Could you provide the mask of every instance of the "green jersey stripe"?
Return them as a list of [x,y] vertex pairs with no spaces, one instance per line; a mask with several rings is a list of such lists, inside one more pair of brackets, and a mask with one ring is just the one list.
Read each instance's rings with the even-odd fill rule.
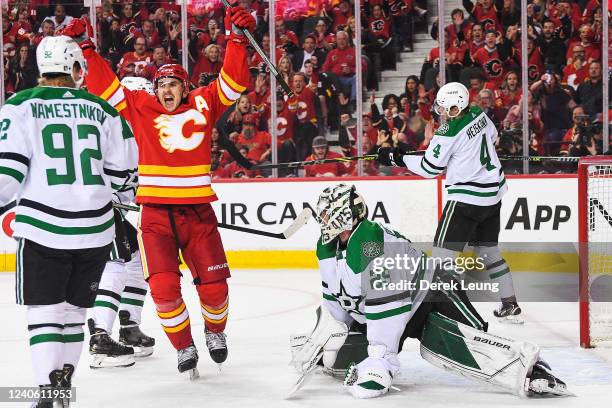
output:
[[336,301],[336,298],[331,295],[323,293],[323,298],[330,301]]
[[82,235],[102,233],[103,232],[114,226],[114,220],[112,217],[107,221],[101,224],[92,226],[76,226],[71,227],[54,225],[26,215],[17,214],[15,220],[16,223],[24,223],[49,232],[60,235]]
[[385,311],[376,313],[365,313],[366,318],[369,320],[378,320],[394,316],[405,313],[410,312],[412,304],[408,304],[403,306]]
[[464,189],[448,189],[447,192],[449,194],[463,194],[476,196],[481,197],[492,197],[497,196],[497,195],[499,191],[487,192],[480,192],[472,191]]
[[25,176],[24,174],[12,168],[11,168],[0,166],[0,174],[3,174],[12,177],[18,181],[20,183],[24,180]]

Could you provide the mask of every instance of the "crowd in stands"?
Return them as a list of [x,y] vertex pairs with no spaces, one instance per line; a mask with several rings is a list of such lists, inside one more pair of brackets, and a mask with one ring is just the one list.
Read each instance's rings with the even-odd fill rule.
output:
[[[277,149],[279,163],[356,155],[356,141],[360,137],[364,153],[375,152],[380,146],[399,146],[406,150],[426,150],[440,119],[432,106],[439,84],[440,48],[432,48],[420,72],[406,73],[405,88],[384,96],[381,106],[376,105],[375,92],[380,88],[381,72],[396,69],[400,52],[412,50],[414,30],[427,20],[426,0],[361,0],[360,19],[362,31],[355,33],[354,0],[277,0],[274,14],[265,0],[239,0],[241,5],[250,9],[257,20],[256,38],[270,56],[270,24],[275,32],[275,62],[281,75],[295,93],[289,98],[280,85],[271,90],[269,72],[261,57],[252,50],[250,59],[251,83],[240,100],[221,117],[212,136],[216,177],[269,177],[269,172],[248,169],[249,164],[271,163],[273,148]],[[602,23],[602,0],[530,0],[527,11],[529,97],[530,153],[536,155],[584,155],[601,153],[602,75]],[[498,149],[501,154],[522,155],[521,34],[519,0],[463,0],[462,7],[449,11],[453,22],[445,28],[446,81],[460,81],[470,88],[471,102],[482,107],[501,130]],[[96,13],[98,49],[120,78],[140,75],[151,80],[162,64],[183,61],[181,6],[174,1],[103,0]],[[55,35],[72,20],[88,13],[84,6],[66,2],[10,0],[3,10],[5,96],[36,85],[38,76],[34,49],[44,36]],[[204,86],[214,80],[222,68],[225,45],[224,8],[220,0],[196,0],[189,2],[187,22],[188,69],[193,86]],[[357,174],[356,163],[309,166],[302,172],[281,170],[279,176],[340,176]],[[357,94],[357,62],[362,66],[364,93],[370,106],[361,118],[356,118]],[[374,162],[365,162],[365,175],[406,174],[402,169],[379,168]],[[356,61],[355,35],[361,35],[362,61]],[[364,135],[357,135],[356,120],[362,120]],[[272,147],[271,127],[276,127],[277,145]],[[431,28],[432,38],[437,39],[437,22]],[[276,124],[270,123],[272,108],[277,114]],[[272,94],[276,95],[276,106],[271,106]],[[546,168],[542,171],[568,170]]]

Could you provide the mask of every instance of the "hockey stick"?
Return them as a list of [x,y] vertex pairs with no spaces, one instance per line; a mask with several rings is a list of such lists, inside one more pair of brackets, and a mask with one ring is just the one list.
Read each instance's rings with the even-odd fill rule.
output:
[[[259,45],[251,33],[247,29],[242,29],[245,36],[251,45],[263,60],[267,66],[271,73],[276,79],[281,86],[285,91],[289,97],[293,97],[294,93],[282,76]],[[228,0],[221,0],[226,8],[231,8],[232,6]]]
[[281,168],[285,169],[298,168],[306,166],[324,164],[328,163],[347,162],[355,161],[360,160],[374,160],[379,156],[375,155],[364,155],[366,156],[346,157],[342,157],[336,158],[315,160],[290,162],[273,164],[267,164],[257,165],[253,166],[253,169],[266,169]]
[[567,162],[578,162],[581,157],[563,156],[515,156],[503,155],[497,157],[503,161],[525,161],[540,162],[548,160],[552,161]]
[[[218,227],[231,230],[279,239],[288,239],[298,231],[301,227],[305,225],[312,215],[312,211],[309,207],[305,207],[292,223],[283,231],[279,233],[274,233],[251,228],[222,223],[218,223]],[[113,203],[113,207],[119,209],[123,210],[139,212],[140,208],[136,206],[129,205],[118,203]]]
[[[306,166],[316,165],[341,162],[348,162],[362,160],[367,161],[376,160],[379,155],[373,154],[369,155],[350,157],[344,157],[325,159],[305,161],[288,162],[284,163],[255,165],[253,169],[257,170],[278,168],[287,169],[298,168]],[[567,162],[578,162],[581,157],[549,156],[497,156],[502,161],[521,161],[526,160],[534,162],[552,161]],[[420,155],[425,153],[425,149],[420,151],[413,151],[401,152],[405,155]]]

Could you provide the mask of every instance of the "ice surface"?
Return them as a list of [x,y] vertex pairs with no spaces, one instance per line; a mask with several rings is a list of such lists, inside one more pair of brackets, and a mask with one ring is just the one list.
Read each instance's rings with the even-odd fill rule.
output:
[[[476,307],[491,324],[490,332],[538,343],[542,348],[542,356],[578,397],[561,399],[521,399],[491,386],[483,385],[438,369],[420,358],[417,342],[409,339],[400,355],[403,368],[394,385],[401,389],[377,400],[356,401],[343,390],[338,380],[317,373],[292,400],[284,400],[286,394],[298,377],[289,365],[288,337],[290,333],[306,332],[314,323],[314,310],[321,298],[319,273],[314,270],[293,270],[253,271],[237,270],[230,281],[230,314],[228,328],[229,356],[221,374],[210,359],[204,344],[203,323],[195,290],[186,278],[183,282],[185,300],[191,313],[192,330],[196,344],[200,351],[200,380],[191,383],[176,371],[176,353],[161,330],[150,297],[144,305],[142,330],[157,339],[154,356],[138,361],[132,368],[101,370],[89,370],[86,344],[74,381],[77,391],[77,407],[213,407],[324,407],[329,408],[352,407],[556,407],[609,406],[612,395],[612,350],[583,350],[578,347],[578,308],[576,303],[522,303],[525,325],[502,325],[494,321],[491,313],[495,305],[480,303]],[[14,274],[2,273],[0,277],[0,314],[3,318],[0,339],[0,386],[33,386],[24,307],[14,304]],[[4,406],[28,406],[10,403]]]

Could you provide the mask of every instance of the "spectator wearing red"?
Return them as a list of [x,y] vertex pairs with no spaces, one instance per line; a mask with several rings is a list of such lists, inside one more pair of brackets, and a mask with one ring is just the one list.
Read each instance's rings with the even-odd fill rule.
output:
[[483,26],[478,23],[472,25],[470,33],[470,38],[468,46],[470,56],[472,56],[481,48],[483,48],[485,43],[484,38],[484,33]]
[[[530,84],[539,79],[544,73],[544,69],[543,58],[539,48],[535,46],[534,40],[530,37],[528,37],[527,47],[528,53],[528,83]],[[521,52],[521,48],[517,48],[515,51],[515,60],[519,65],[522,60]]]
[[210,44],[205,49],[202,55],[198,59],[193,69],[193,73],[191,79],[192,83],[197,86],[201,86],[205,83],[209,83],[220,73],[223,63],[220,57],[220,50],[218,46],[214,44]]
[[16,23],[19,27],[19,28],[24,30],[24,32],[31,33],[33,32],[33,27],[32,22],[30,18],[29,12],[27,8],[23,8],[19,10],[18,15],[18,19]]
[[506,75],[503,83],[500,89],[494,90],[495,104],[496,108],[503,109],[507,112],[510,107],[518,104],[521,98],[521,90],[518,75],[516,71],[509,71]]
[[396,66],[396,51],[392,39],[392,22],[391,18],[385,15],[381,5],[376,4],[371,7],[371,14],[367,21],[366,35],[364,48],[369,58],[374,61],[375,65],[380,67],[384,70],[395,70]]
[[119,62],[118,67],[120,77],[123,77],[127,66],[131,64],[135,64],[135,72],[142,72],[139,76],[143,76],[145,72],[144,70],[146,66],[152,62],[152,54],[146,50],[146,40],[142,37],[137,37],[134,42],[134,51],[125,53]]
[[145,39],[146,43],[146,49],[152,49],[156,46],[161,44],[161,39],[153,21],[149,20],[145,20],[142,24],[141,33]]
[[50,36],[54,36],[55,34],[55,28],[54,24],[52,20],[46,20],[42,22],[40,32],[36,34],[32,41],[32,45],[36,47],[37,47],[44,37]]
[[270,89],[268,81],[268,74],[259,72],[256,77],[255,81],[254,90],[248,93],[248,98],[251,104],[253,111],[258,114],[259,117],[264,118],[270,117]]
[[328,33],[328,25],[324,19],[319,19],[315,25],[315,30],[312,34],[314,35],[316,44],[316,48],[321,50],[327,53],[333,49],[335,41],[336,41],[334,33]]
[[[341,162],[333,162],[335,163],[317,164],[318,165],[305,166],[305,177],[338,177],[349,173],[349,167]],[[312,147],[313,153],[305,159],[308,161],[313,160],[333,159],[342,158],[343,155],[329,150],[328,144],[324,136],[316,136],[312,142]]]
[[296,126],[294,137],[298,160],[302,160],[311,153],[312,142],[317,133],[316,97],[312,90],[307,87],[306,76],[302,73],[295,73],[292,78],[292,88],[294,92],[293,96],[287,100],[287,108],[291,114],[295,116]]
[[158,45],[153,48],[151,62],[144,67],[144,71],[143,76],[153,82],[154,77],[156,72],[161,66],[172,62],[173,61],[169,58],[165,48],[161,45]]
[[7,44],[10,43],[14,46],[20,43],[24,42],[29,41],[29,38],[24,30],[20,30],[19,25],[16,23],[11,22],[5,17],[2,18],[3,36],[3,44]]
[[562,141],[569,142],[560,146],[560,153],[567,153],[571,145],[570,143],[577,141],[576,139],[580,136],[579,133],[578,128],[581,124],[585,124],[585,123],[589,116],[585,114],[584,108],[580,105],[576,105],[572,111],[572,119],[573,125],[566,133],[563,137]]
[[[490,30],[485,33],[485,45],[474,53],[472,57],[474,64],[481,67],[487,81],[494,82],[497,86],[501,85],[505,72],[504,63],[508,56],[504,51],[497,38],[498,34],[496,31]],[[507,36],[513,37],[516,27],[509,29]]]
[[462,42],[466,42],[470,40],[471,33],[473,24],[465,19],[464,13],[462,9],[456,9],[452,10],[451,15],[452,23],[445,27],[445,31],[447,36],[449,36],[450,42],[454,43],[456,39]]
[[200,49],[204,48],[210,44],[215,44],[221,47],[225,47],[226,42],[226,38],[224,33],[219,27],[217,21],[213,19],[208,20],[206,30],[197,32],[197,45]]
[[566,57],[568,61],[568,64],[572,62],[573,58],[573,46],[576,44],[580,44],[584,49],[586,62],[589,63],[601,60],[601,52],[599,44],[593,44],[592,39],[593,31],[590,25],[584,23],[579,30],[579,40],[570,43]]
[[290,53],[300,47],[299,41],[297,35],[292,31],[287,29],[283,20],[282,16],[276,16],[274,23],[275,25],[276,38],[275,38],[277,46],[283,48]]
[[237,145],[240,147],[245,146],[248,150],[246,156],[248,159],[256,163],[261,163],[267,161],[271,153],[271,137],[269,133],[264,131],[257,131],[256,126],[256,120],[254,114],[248,114],[244,116],[242,125],[242,133],[238,136]]
[[355,78],[356,68],[356,64],[355,49],[349,45],[349,38],[347,33],[343,31],[339,31],[336,36],[336,49],[332,50],[327,56],[321,71],[334,74],[337,78],[344,88],[344,95],[350,95],[350,102],[356,102],[356,82]]
[[[214,172],[214,175],[220,178],[252,178],[261,177],[261,172],[258,170],[246,169],[240,165],[237,161],[231,161],[231,162]],[[246,146],[241,146],[238,150],[241,155],[248,157],[250,152]]]
[[342,31],[346,31],[348,28],[348,22],[349,18],[353,16],[353,8],[349,0],[340,0],[331,10],[332,25],[331,29],[335,32]]
[[136,27],[141,27],[141,17],[139,11],[135,12],[133,3],[126,2],[122,5],[119,19],[120,17],[120,25],[123,27],[132,24]]
[[463,7],[472,15],[473,19],[483,25],[484,32],[491,30],[499,32],[503,30],[498,17],[498,11],[495,6],[493,0],[479,0],[475,6],[471,0],[463,0]]
[[575,89],[589,77],[589,65],[586,61],[584,48],[580,43],[574,44],[572,49],[573,57],[571,61],[563,69],[563,76],[562,83],[570,86]]
[[54,15],[46,17],[45,20],[49,20],[53,21],[56,33],[60,31],[68,25],[73,20],[73,16],[66,15],[66,11],[65,6],[61,4],[57,4],[54,9]]

